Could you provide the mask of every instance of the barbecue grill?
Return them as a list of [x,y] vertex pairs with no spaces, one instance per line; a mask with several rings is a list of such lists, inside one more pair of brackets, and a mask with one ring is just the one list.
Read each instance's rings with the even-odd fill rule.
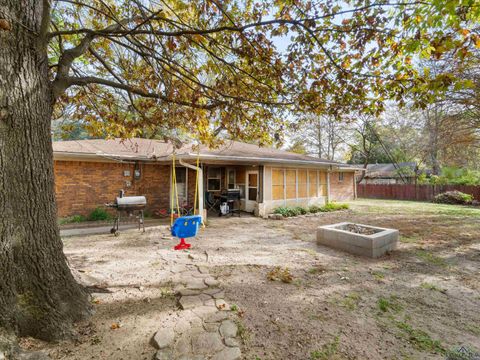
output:
[[144,217],[144,210],[147,204],[146,197],[144,196],[124,196],[124,190],[121,190],[113,203],[106,204],[107,207],[114,208],[117,210],[117,214],[110,232],[116,236],[120,235],[119,234],[119,226],[121,218],[122,213],[124,213],[131,218],[135,213],[138,221],[138,229],[143,228],[143,232],[145,232]]

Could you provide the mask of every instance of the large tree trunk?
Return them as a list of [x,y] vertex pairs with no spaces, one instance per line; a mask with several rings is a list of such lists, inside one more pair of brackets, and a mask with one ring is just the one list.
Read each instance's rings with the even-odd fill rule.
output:
[[42,1],[30,0],[0,0],[0,17],[7,18],[0,23],[0,248],[0,326],[21,335],[28,335],[47,340],[59,338],[69,334],[71,324],[89,313],[88,294],[74,279],[68,267],[57,225],[50,123],[53,103],[48,78],[47,56],[45,46],[38,44],[42,12]]

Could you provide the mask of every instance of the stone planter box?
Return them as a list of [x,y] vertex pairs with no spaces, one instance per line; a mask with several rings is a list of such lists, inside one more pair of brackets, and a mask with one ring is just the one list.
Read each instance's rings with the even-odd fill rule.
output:
[[[353,254],[375,258],[382,256],[387,252],[396,249],[399,235],[399,231],[394,229],[383,228],[360,224],[355,224],[346,222],[317,227],[317,244],[327,246],[336,249],[342,250]],[[366,234],[349,231],[349,229],[353,227],[359,228],[366,231]]]

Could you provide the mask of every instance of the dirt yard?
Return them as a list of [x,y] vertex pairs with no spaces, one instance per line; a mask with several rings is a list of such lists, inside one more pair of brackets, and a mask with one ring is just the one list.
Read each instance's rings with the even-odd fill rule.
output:
[[[409,202],[361,200],[351,203],[351,210],[283,220],[265,220],[248,216],[240,218],[212,218],[199,237],[193,241],[192,258],[204,260],[211,274],[216,275],[225,291],[225,298],[234,311],[242,342],[243,358],[248,360],[293,359],[444,359],[449,351],[461,346],[480,351],[480,210],[455,206]],[[65,238],[65,252],[72,266],[84,283],[90,285],[96,314],[88,321],[78,325],[78,337],[74,343],[46,344],[23,338],[23,346],[32,349],[40,349],[55,359],[152,359],[155,352],[148,342],[158,327],[162,314],[179,311],[170,276],[173,270],[164,267],[175,241],[168,237],[167,227],[155,227],[142,234],[134,230],[126,231],[117,238],[110,235]],[[318,225],[346,221],[400,229],[401,239],[398,250],[382,258],[375,260],[350,255],[315,244],[315,230]],[[274,279],[283,277],[286,282]]]

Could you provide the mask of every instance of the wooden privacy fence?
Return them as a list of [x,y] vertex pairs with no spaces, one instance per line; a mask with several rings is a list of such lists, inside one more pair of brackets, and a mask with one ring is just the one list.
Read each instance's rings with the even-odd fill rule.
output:
[[391,199],[400,200],[407,200],[430,201],[438,194],[448,191],[452,191],[456,190],[464,193],[471,194],[475,200],[480,201],[480,186],[458,185],[426,185],[404,184],[357,184],[357,196],[361,198]]

